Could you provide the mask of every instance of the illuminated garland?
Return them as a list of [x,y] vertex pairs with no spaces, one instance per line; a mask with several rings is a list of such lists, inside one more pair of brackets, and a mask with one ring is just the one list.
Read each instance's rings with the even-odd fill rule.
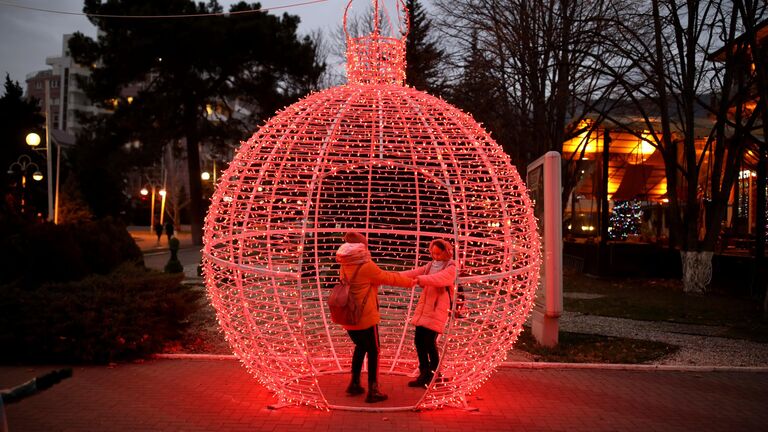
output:
[[611,239],[617,239],[626,240],[629,235],[636,235],[640,233],[642,210],[639,202],[634,199],[629,201],[615,201],[612,212],[610,216],[608,232]]
[[[440,99],[405,86],[405,39],[387,38],[375,32],[368,36],[348,39],[348,84],[315,93],[279,112],[243,144],[219,182],[206,218],[203,255],[206,287],[227,341],[249,371],[283,403],[306,404],[328,410],[329,405],[318,380],[318,375],[350,372],[352,345],[346,332],[332,321],[325,300],[339,273],[334,257],[344,231],[354,229],[367,235],[374,261],[387,270],[401,271],[429,262],[428,242],[437,237],[454,242],[461,273],[458,284],[465,292],[460,314],[454,314],[438,344],[442,353],[439,371],[445,379],[432,385],[413,409],[459,405],[490,376],[512,347],[532,307],[539,270],[539,244],[531,204],[522,180],[499,145],[468,115]],[[410,374],[417,368],[411,319],[420,291],[385,286],[380,289],[381,374]]]

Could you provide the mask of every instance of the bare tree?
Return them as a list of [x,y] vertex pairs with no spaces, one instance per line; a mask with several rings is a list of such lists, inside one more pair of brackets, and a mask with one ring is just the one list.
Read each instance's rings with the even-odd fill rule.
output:
[[[562,151],[563,142],[584,132],[581,120],[585,119],[591,105],[601,103],[613,93],[612,82],[604,80],[597,66],[597,60],[609,55],[600,44],[606,27],[605,15],[609,10],[610,2],[602,0],[575,1],[569,0],[528,1],[522,0],[465,0],[459,1],[438,0],[434,3],[440,12],[439,28],[455,42],[454,56],[465,73],[456,81],[454,102],[473,113],[477,113],[521,170],[529,162],[549,150]],[[563,196],[566,200],[576,182],[575,160],[566,160]],[[467,99],[468,89],[486,87],[487,96],[483,99]],[[475,84],[469,85],[481,70],[483,83],[476,80]]]
[[[713,62],[709,55],[719,47],[731,45],[739,33],[738,12],[721,1],[696,1],[652,0],[632,8],[616,8],[612,20],[615,30],[601,43],[615,53],[599,66],[622,91],[623,108],[638,113],[639,127],[635,117],[630,123],[606,110],[601,113],[625,131],[640,136],[642,130],[650,131],[654,147],[663,155],[670,212],[670,243],[681,250],[685,290],[703,292],[711,277],[711,260],[715,244],[719,237],[724,213],[751,126],[755,120],[754,114],[745,113],[740,104],[751,84],[743,81],[738,64],[742,57],[727,49],[722,62]],[[708,136],[703,153],[696,150],[696,140],[699,133]],[[711,125],[697,124],[707,113],[716,120]],[[703,219],[706,200],[708,217]],[[702,169],[706,162],[709,169]]]
[[768,62],[768,45],[764,36],[762,44],[758,40],[757,32],[759,26],[766,27],[766,10],[768,6],[765,1],[754,0],[735,0],[733,5],[740,13],[744,30],[744,43],[747,47],[748,59],[751,63],[752,77],[754,81],[753,94],[755,101],[755,112],[761,112],[762,137],[750,136],[757,145],[758,156],[757,161],[757,203],[755,262],[755,281],[753,285],[765,289],[763,308],[764,317],[768,318],[768,285],[766,281],[765,256],[766,228],[766,166],[768,159]]
[[163,174],[160,180],[167,197],[164,220],[170,216],[177,229],[181,230],[181,212],[184,208],[189,206],[190,198],[188,190],[186,186],[189,182],[187,172],[184,166],[184,159],[185,147],[181,141],[173,141],[164,147],[162,157]]

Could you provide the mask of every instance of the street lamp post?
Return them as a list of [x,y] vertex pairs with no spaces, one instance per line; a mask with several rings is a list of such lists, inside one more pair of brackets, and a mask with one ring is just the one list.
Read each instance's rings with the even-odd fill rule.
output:
[[[47,181],[48,211],[47,220],[57,223],[58,207],[58,174],[59,164],[57,160],[56,208],[54,210],[54,201],[53,180],[51,174],[52,169],[51,146],[49,120],[50,122],[50,96],[49,83],[45,83],[44,116],[45,148],[41,149],[37,147],[41,141],[40,136],[33,132],[27,135],[25,142],[35,150],[46,150],[46,171]],[[60,161],[60,149],[59,147],[58,158]]]
[[216,160],[215,157],[212,161],[212,174],[207,171],[203,171],[201,174],[201,179],[204,181],[208,181],[212,179],[212,184],[216,185],[217,177],[217,173]]
[[163,224],[164,215],[165,209],[167,192],[164,186],[163,189],[162,189],[158,192],[161,197],[161,206],[160,219],[160,223]]
[[21,173],[22,189],[20,201],[21,205],[21,213],[25,213],[25,200],[26,178],[28,170],[34,167],[34,171],[32,175],[33,180],[38,181],[42,180],[43,174],[40,172],[37,164],[31,161],[31,158],[27,155],[22,155],[8,167],[8,174],[13,175],[17,167]]
[[155,199],[157,193],[161,196],[161,210],[159,222],[161,225],[163,222],[163,217],[165,209],[165,205],[167,193],[164,186],[161,187],[159,191],[157,189],[159,185],[147,177],[149,181],[148,185],[149,189],[145,185],[140,191],[141,196],[148,196],[151,192],[151,208],[150,227],[150,231],[154,231],[155,209]]
[[[151,192],[151,203],[150,226],[150,232],[154,231],[154,218],[155,210],[154,212],[155,202],[155,184],[150,184]],[[150,190],[147,189],[147,187],[143,187],[139,193],[143,196],[150,194]]]

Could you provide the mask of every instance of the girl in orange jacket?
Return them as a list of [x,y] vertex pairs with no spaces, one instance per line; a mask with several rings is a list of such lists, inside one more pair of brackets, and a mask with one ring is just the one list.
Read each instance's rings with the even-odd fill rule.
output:
[[412,287],[416,283],[413,279],[395,273],[382,270],[371,260],[371,256],[367,246],[367,239],[361,234],[354,232],[350,232],[344,235],[345,243],[336,251],[336,260],[342,265],[340,270],[350,283],[350,293],[363,308],[360,320],[356,325],[343,325],[355,346],[352,358],[352,379],[346,391],[349,395],[362,394],[365,390],[360,384],[360,378],[363,362],[366,354],[368,358],[368,381],[369,387],[365,402],[370,403],[379,402],[387,399],[387,395],[380,392],[378,385],[378,362],[379,344],[378,325],[380,321],[378,302],[378,287],[382,285],[406,287]]
[[407,384],[411,387],[421,387],[429,384],[439,363],[439,356],[436,342],[438,334],[442,333],[448,318],[451,307],[451,297],[456,275],[456,266],[453,260],[453,248],[450,242],[440,239],[435,239],[430,244],[429,250],[433,260],[426,265],[401,273],[403,276],[415,278],[418,285],[423,288],[411,322],[416,327],[414,341],[419,362],[419,376]]

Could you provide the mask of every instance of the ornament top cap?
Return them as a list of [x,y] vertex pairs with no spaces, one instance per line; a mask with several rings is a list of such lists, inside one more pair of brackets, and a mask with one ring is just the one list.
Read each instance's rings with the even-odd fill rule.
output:
[[345,9],[343,20],[343,26],[346,37],[347,47],[347,75],[350,84],[392,84],[403,85],[405,81],[405,68],[406,64],[405,55],[405,45],[409,27],[409,16],[408,11],[403,0],[397,0],[398,5],[403,11],[403,18],[399,24],[400,37],[382,36],[380,26],[379,0],[373,0],[373,30],[370,34],[358,37],[351,37],[347,29],[347,16],[353,0],[350,0]]

